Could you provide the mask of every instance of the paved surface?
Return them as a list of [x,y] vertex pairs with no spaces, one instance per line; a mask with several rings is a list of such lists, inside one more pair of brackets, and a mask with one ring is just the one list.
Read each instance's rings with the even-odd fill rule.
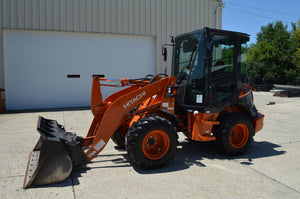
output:
[[[75,172],[63,183],[24,190],[22,188],[25,170],[29,153],[33,148],[39,137],[36,128],[38,115],[57,120],[66,127],[66,130],[75,132],[79,135],[85,136],[93,117],[90,111],[69,111],[30,113],[0,114],[0,161],[1,165],[0,176],[0,198],[62,198],[66,199],[105,198],[219,198],[300,198],[300,132],[299,128],[300,108],[300,98],[284,98],[274,97],[269,93],[255,93],[255,102],[259,110],[266,115],[264,129],[255,136],[255,141],[251,146],[246,154],[233,158],[226,158],[218,152],[213,144],[208,143],[188,142],[182,134],[178,135],[180,143],[174,158],[169,164],[159,169],[147,171],[141,170],[132,166],[125,151],[119,151],[114,148],[114,144],[111,140],[104,150],[88,165],[89,169]],[[275,102],[275,105],[266,105],[270,102]]]

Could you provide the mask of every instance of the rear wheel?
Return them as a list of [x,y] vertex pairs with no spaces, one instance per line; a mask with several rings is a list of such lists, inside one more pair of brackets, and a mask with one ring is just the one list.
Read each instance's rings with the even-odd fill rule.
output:
[[134,163],[139,166],[147,168],[159,166],[169,161],[173,156],[176,149],[178,137],[174,126],[167,120],[161,117],[157,116],[148,116],[139,120],[135,123],[129,129],[125,139],[125,145],[129,156]]
[[254,128],[250,117],[247,116],[239,113],[231,113],[233,114],[226,115],[221,119],[220,124],[215,128],[217,140],[221,149],[225,154],[232,155],[239,155],[243,153],[247,150],[251,143],[253,138],[254,132]]

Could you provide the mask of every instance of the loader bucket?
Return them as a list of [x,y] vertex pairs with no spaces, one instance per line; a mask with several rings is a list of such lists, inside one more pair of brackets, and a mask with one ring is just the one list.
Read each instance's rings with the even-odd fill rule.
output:
[[86,156],[83,150],[82,151],[83,138],[79,137],[72,133],[66,132],[63,126],[57,123],[57,121],[53,120],[46,119],[40,116],[39,117],[37,129],[41,136],[33,150],[30,154],[26,170],[24,181],[23,188],[28,188],[34,186],[43,185],[61,182],[68,178],[71,173],[73,168],[78,168],[82,167],[86,165],[88,161]]

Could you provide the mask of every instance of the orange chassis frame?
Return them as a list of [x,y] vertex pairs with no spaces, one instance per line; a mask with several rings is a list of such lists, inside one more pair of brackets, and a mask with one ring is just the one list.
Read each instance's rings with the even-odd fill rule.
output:
[[[147,111],[154,111],[160,108],[165,109],[174,115],[175,99],[174,97],[166,97],[165,94],[171,91],[174,95],[177,91],[170,88],[175,85],[175,77],[169,76],[164,78],[158,77],[156,81],[150,84],[149,81],[134,81],[125,79],[117,80],[109,80],[95,76],[93,79],[91,99],[91,110],[94,116],[93,120],[84,142],[83,147],[88,149],[86,155],[89,161],[96,157],[103,149],[116,130],[123,124],[130,120],[129,127]],[[196,112],[187,114],[188,120],[188,128],[189,136],[192,140],[201,141],[210,141],[215,139],[211,132],[214,125],[218,125],[220,123],[216,120],[219,114],[220,113],[201,113]],[[128,87],[109,96],[103,101],[102,99],[101,86],[124,87]],[[255,133],[261,129],[263,125],[263,117],[262,113],[259,117],[254,119],[253,122],[255,129]],[[251,92],[251,90],[245,93],[241,93],[240,97],[243,97]],[[108,82],[108,84],[100,83],[100,81],[104,82]],[[138,107],[138,110],[133,111],[136,107]]]

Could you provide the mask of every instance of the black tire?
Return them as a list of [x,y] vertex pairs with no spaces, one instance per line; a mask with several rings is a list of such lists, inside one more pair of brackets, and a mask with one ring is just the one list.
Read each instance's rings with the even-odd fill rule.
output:
[[134,164],[140,167],[147,168],[151,168],[159,166],[164,164],[168,162],[174,155],[177,145],[178,136],[175,128],[172,123],[165,119],[161,117],[157,116],[146,116],[135,123],[129,128],[128,132],[125,137],[125,146],[128,154],[130,158]]
[[222,152],[228,155],[234,156],[243,154],[249,147],[253,139],[254,131],[253,123],[251,122],[251,118],[245,115],[238,113],[232,113],[222,117],[220,120],[220,124],[215,127],[214,132],[216,134],[216,138]]

